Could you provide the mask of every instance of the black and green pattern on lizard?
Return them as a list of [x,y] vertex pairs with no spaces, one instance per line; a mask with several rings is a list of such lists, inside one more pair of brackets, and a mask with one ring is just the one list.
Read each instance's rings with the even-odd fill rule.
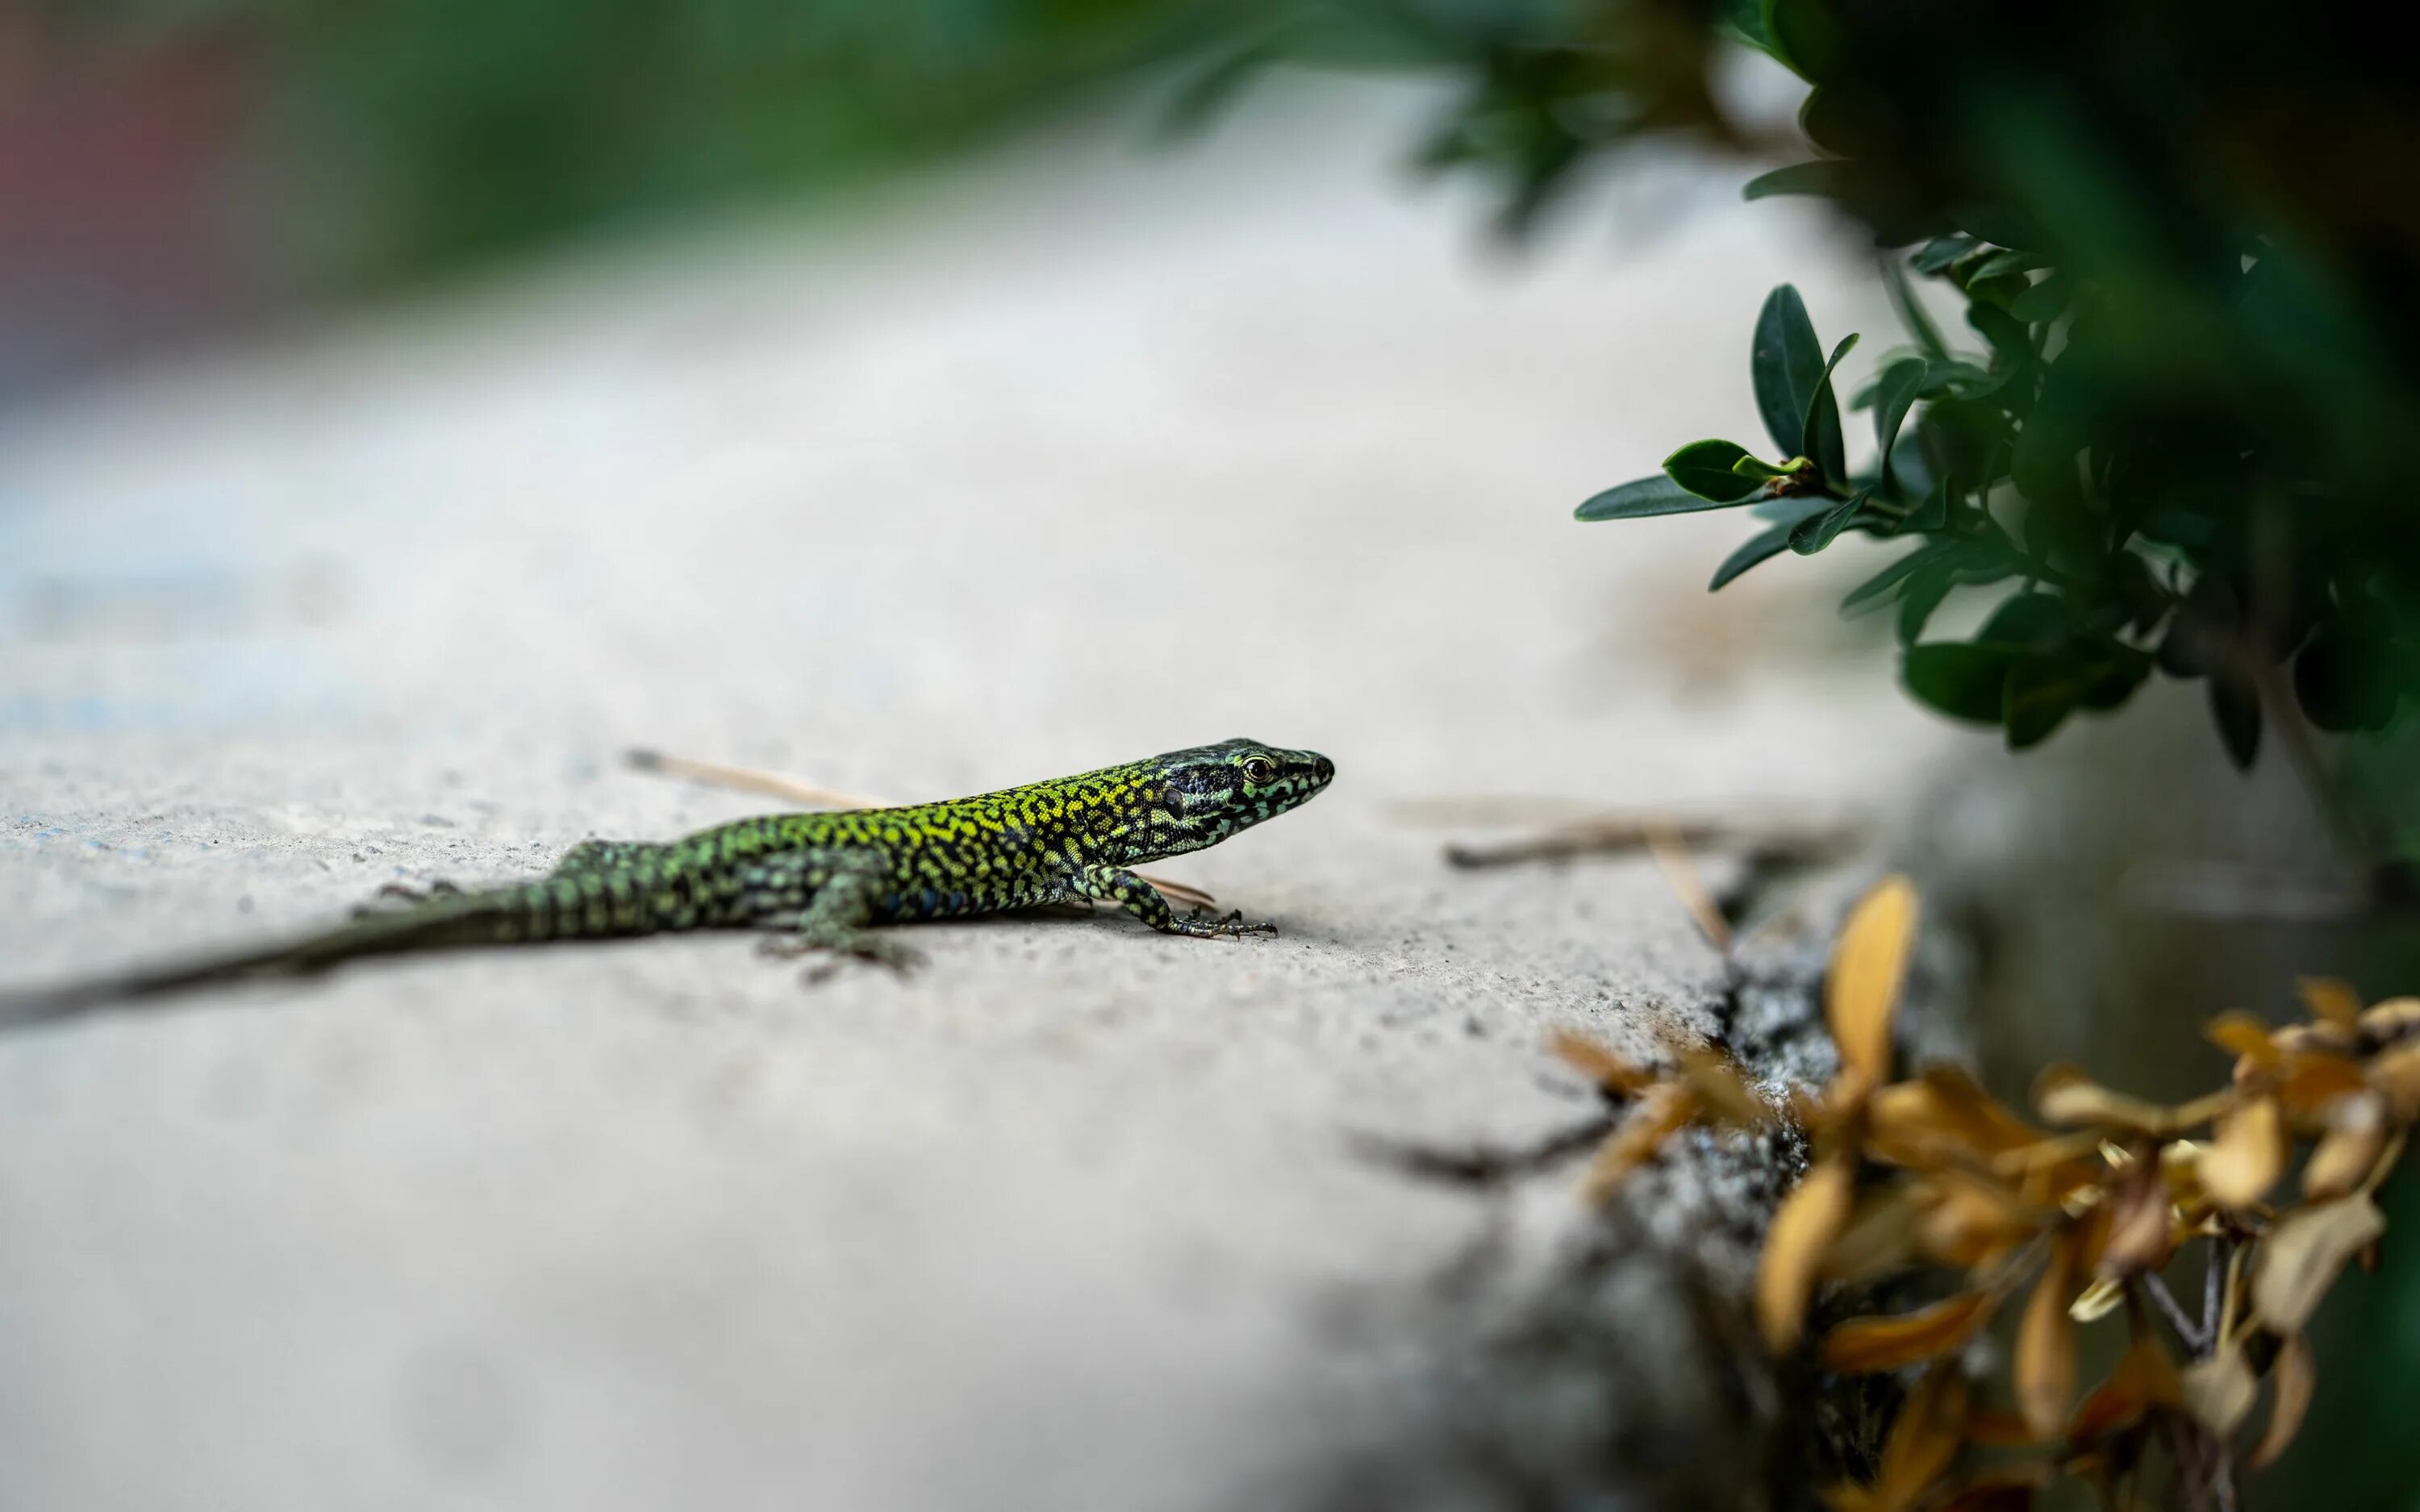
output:
[[436,896],[399,910],[375,914],[283,947],[0,1000],[0,1023],[23,1022],[117,1001],[219,982],[309,975],[361,957],[455,948],[607,938],[704,929],[778,930],[788,948],[838,951],[902,966],[913,958],[879,927],[1088,900],[1114,903],[1160,933],[1206,937],[1268,931],[1267,925],[1178,916],[1156,889],[1128,868],[1211,845],[1314,797],[1335,775],[1327,757],[1237,739],[972,797],[905,807],[775,815],[740,820],[664,843],[591,841],[573,847],[548,876],[521,883]]

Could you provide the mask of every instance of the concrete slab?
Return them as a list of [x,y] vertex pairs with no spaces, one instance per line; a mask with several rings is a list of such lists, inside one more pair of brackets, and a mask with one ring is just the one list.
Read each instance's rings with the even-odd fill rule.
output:
[[1466,202],[1389,183],[1423,100],[1393,90],[1288,90],[1191,152],[1158,157],[1086,134],[1000,154],[847,216],[729,225],[185,362],[0,422],[0,987],[278,933],[330,918],[385,882],[524,874],[583,836],[663,837],[763,806],[621,771],[636,743],[910,798],[980,790],[1239,733],[1327,751],[1342,775],[1312,807],[1169,870],[1282,927],[1274,941],[1163,941],[1115,917],[927,928],[921,977],[853,972],[812,994],[728,937],[406,961],[0,1041],[0,1505],[33,1507],[1180,1507],[1298,1504],[1329,1483],[1339,1444],[1384,1432],[1417,1303],[1494,1220],[1477,1204],[1357,1156],[1353,1134],[1517,1141],[1566,1125],[1592,1104],[1539,1050],[1555,1025],[1631,1045],[1714,1029],[1721,969],[1645,862],[1455,874],[1391,805],[1428,795],[1558,793],[1623,805],[1741,803],[1830,814],[1885,802],[1942,741],[1865,662],[1796,563],[1706,601],[1698,587],[1742,524],[1718,517],[1581,530],[1569,508],[1695,434],[1754,435],[1746,329],[1769,283],[1798,280],[1825,332],[1884,330],[1875,299],[1818,224],[1674,166],[1653,182],[1687,212],[1657,237],[1573,238],[1516,270],[1472,248]]

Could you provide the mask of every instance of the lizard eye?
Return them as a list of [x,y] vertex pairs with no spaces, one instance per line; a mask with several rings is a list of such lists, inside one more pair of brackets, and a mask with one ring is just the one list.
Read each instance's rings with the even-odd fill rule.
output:
[[1277,774],[1276,764],[1265,757],[1255,756],[1247,759],[1242,764],[1242,773],[1247,781],[1256,786],[1267,785],[1275,780]]

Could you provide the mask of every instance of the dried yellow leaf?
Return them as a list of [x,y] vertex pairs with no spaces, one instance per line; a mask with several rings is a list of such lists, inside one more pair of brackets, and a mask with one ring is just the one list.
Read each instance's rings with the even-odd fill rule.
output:
[[2037,1438],[2047,1440],[2059,1430],[2073,1398],[2076,1368],[2074,1336],[2067,1307],[2071,1299],[2074,1241],[2062,1233],[2052,1243],[2050,1259],[2027,1304],[2016,1340],[2012,1383],[2019,1412]]
[[2190,1364],[2181,1374],[2182,1400],[2185,1409],[2211,1433],[2223,1439],[2231,1435],[2252,1410],[2257,1396],[2257,1381],[2237,1342],[2224,1343],[2211,1356]]
[[2222,1208],[2240,1211],[2258,1202],[2282,1175],[2290,1150],[2282,1107],[2276,1097],[2263,1096],[2250,1099],[2219,1122],[2212,1142],[2198,1164],[2198,1175],[2204,1192]]
[[1703,1047],[1691,1047],[1679,1052],[1683,1074],[1696,1093],[1703,1111],[1719,1121],[1750,1128],[1761,1127],[1774,1122],[1774,1110],[1749,1085],[1730,1059]]
[[1630,1174],[1654,1157],[1668,1137],[1690,1121],[1698,1110],[1694,1090],[1683,1083],[1664,1082],[1650,1087],[1620,1127],[1601,1144],[1582,1180],[1582,1199],[1595,1206],[1606,1202]]
[[1974,1477],[1946,1500],[1931,1504],[1940,1512],[2024,1512],[2033,1505],[2034,1492],[2049,1483],[2052,1476],[2051,1466],[2036,1464],[2001,1467]]
[[2270,1419],[2261,1438],[2246,1460],[2254,1470],[2264,1469],[2280,1458],[2294,1439],[2306,1414],[2316,1389],[2316,1357],[2306,1335],[2297,1332],[2285,1338],[2273,1370],[2273,1396]]
[[1920,1211],[1916,1188],[1904,1180],[1869,1193],[1860,1197],[1854,1211],[1826,1250],[1819,1270],[1819,1278],[1828,1282],[1855,1283],[1869,1281],[1909,1268],[1916,1257],[1916,1227]]
[[2279,1221],[2260,1245],[2252,1284],[2253,1306],[2259,1319],[2275,1332],[2288,1335],[2302,1332],[2346,1263],[2384,1232],[2383,1217],[2366,1193],[2296,1210]]
[[2097,1442],[2132,1425],[2152,1409],[2178,1406],[2183,1391],[2176,1367],[2157,1337],[2148,1333],[2137,1335],[2108,1379],[2087,1395],[2066,1427],[2069,1440],[2079,1444]]
[[1953,1364],[1944,1363],[1930,1370],[1906,1398],[1883,1447],[1875,1489],[1884,1505],[1898,1508],[1912,1507],[1938,1482],[1954,1459],[1964,1439],[1970,1397],[1969,1384]]
[[1776,1353],[1793,1347],[1802,1334],[1805,1313],[1822,1261],[1849,1215],[1853,1196],[1853,1163],[1847,1153],[1835,1153],[1818,1161],[1775,1212],[1760,1259],[1756,1299],[1757,1316],[1764,1338]]
[[1889,1071],[1892,1025],[1919,912],[1915,887],[1905,876],[1894,874],[1875,886],[1850,912],[1833,957],[1826,995],[1826,1016],[1844,1071],[1870,1086],[1882,1082]]
[[2175,1110],[2102,1087],[2072,1064],[2054,1063],[2037,1078],[2033,1093],[2036,1111],[2046,1121],[2061,1127],[2093,1126],[2138,1134],[2162,1134],[2172,1132],[2180,1122]]
[[2364,1067],[2350,1057],[2324,1051],[2288,1057],[2276,1088],[2290,1120],[2304,1128],[2318,1123],[2337,1100],[2364,1092],[2367,1086]]
[[2108,1231],[2095,1264],[2096,1273],[2103,1278],[2115,1278],[2164,1266],[2173,1250],[2174,1211],[2163,1167],[2149,1160],[2137,1160],[2126,1168],[2111,1191],[2108,1209]]
[[2339,980],[2327,978],[2302,978],[2297,982],[2298,995],[2314,1021],[2351,1027],[2359,1022],[2363,1010],[2362,1001],[2357,992],[2349,984]]
[[2103,1276],[2087,1286],[2069,1306],[2070,1318],[2079,1323],[2090,1323],[2115,1311],[2123,1302],[2126,1294],[2125,1283],[2120,1279]]
[[2382,1001],[2371,1007],[2360,1015],[2359,1027],[2378,1042],[2393,1042],[2420,1028],[2420,996],[2406,996]]
[[2368,1062],[2366,1083],[2385,1096],[2390,1111],[2397,1121],[2408,1123],[2420,1119],[2420,1039],[2412,1039],[2380,1053]]
[[2379,1094],[2367,1092],[2337,1100],[2329,1110],[2327,1132],[2319,1139],[2303,1171],[2303,1188],[2306,1196],[2318,1202],[2342,1197],[2365,1182],[2384,1148],[2389,1133],[2384,1101]]
[[2055,1214],[2025,1203],[2017,1195],[1985,1178],[1956,1170],[1944,1170],[1926,1190],[1931,1199],[1920,1211],[1914,1229],[1916,1246],[1935,1262],[1966,1270],[1985,1265],[2035,1237]]
[[1947,1354],[1962,1349],[1989,1318],[1999,1298],[1993,1293],[1967,1292],[1905,1314],[1855,1319],[1835,1327],[1825,1337],[1823,1350],[1823,1368],[1842,1374],[1859,1374],[1896,1369]]
[[1600,1041],[1572,1030],[1555,1029],[1549,1041],[1550,1051],[1584,1076],[1612,1093],[1627,1096],[1637,1095],[1658,1081],[1657,1074],[1630,1063]]
[[2249,1013],[2234,1011],[2218,1015],[2204,1026],[2205,1036],[2213,1043],[2230,1053],[2263,1066],[2274,1065],[2281,1057],[2272,1041],[2270,1027]]

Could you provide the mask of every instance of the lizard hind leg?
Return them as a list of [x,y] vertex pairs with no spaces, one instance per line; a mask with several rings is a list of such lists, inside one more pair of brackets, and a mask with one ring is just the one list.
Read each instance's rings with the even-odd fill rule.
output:
[[[877,905],[889,885],[889,866],[878,858],[861,852],[814,851],[776,856],[751,868],[746,882],[750,914],[765,922],[788,926],[788,933],[768,937],[759,948],[764,953],[786,959],[818,951],[870,961],[904,975],[923,963],[923,954],[871,924]],[[810,983],[827,979],[833,968],[829,964],[809,973]]]

